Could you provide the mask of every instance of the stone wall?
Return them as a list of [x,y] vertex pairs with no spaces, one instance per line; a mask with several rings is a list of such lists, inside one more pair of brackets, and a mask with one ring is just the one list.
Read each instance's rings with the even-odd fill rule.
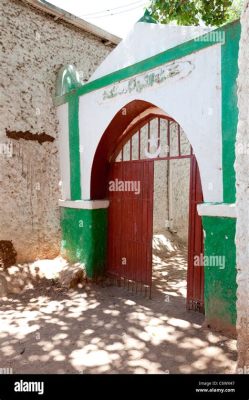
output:
[[[177,235],[179,239],[187,244],[188,239],[189,209],[189,195],[190,173],[190,159],[178,159],[168,161],[166,160],[156,161],[154,165],[154,198],[153,221],[154,233],[160,233],[166,228]],[[172,155],[176,155],[177,147],[177,136],[171,135],[172,139],[170,148]],[[185,135],[182,131],[181,151],[183,148],[183,143],[186,145],[185,149],[190,147]]]
[[0,240],[12,241],[17,254],[17,262],[31,261],[37,258],[52,258],[59,253],[60,236],[58,198],[60,198],[58,148],[58,126],[53,99],[57,72],[65,64],[73,64],[80,73],[82,81],[87,81],[97,67],[114,47],[110,45],[106,46],[100,39],[61,20],[56,20],[51,16],[26,5],[24,1],[2,0],[1,7],[3,14],[1,18],[2,41],[1,84],[0,157]]
[[239,64],[238,92],[239,110],[239,119],[236,148],[236,164],[235,162],[236,174],[237,202],[237,222],[236,235],[237,257],[237,281],[238,285],[237,296],[237,320],[238,342],[238,372],[249,372],[249,0],[245,0],[244,7],[244,12],[241,19],[242,29],[242,33],[240,45]]

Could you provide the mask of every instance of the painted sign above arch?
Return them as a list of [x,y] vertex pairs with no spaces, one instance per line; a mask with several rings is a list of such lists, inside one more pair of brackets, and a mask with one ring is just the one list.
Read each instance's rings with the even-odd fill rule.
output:
[[143,92],[146,89],[151,88],[156,89],[157,86],[165,84],[168,79],[175,81],[184,78],[190,74],[194,70],[194,65],[189,61],[183,61],[174,61],[165,65],[166,66],[161,66],[150,71],[131,78],[115,84],[103,90],[103,94],[102,99],[103,102],[107,100],[116,98],[118,96],[129,94],[135,94]]

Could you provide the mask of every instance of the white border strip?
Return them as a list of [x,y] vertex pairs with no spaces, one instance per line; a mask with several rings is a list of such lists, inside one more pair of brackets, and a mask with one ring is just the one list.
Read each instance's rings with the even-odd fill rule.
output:
[[59,206],[61,207],[79,209],[101,209],[108,208],[109,204],[109,200],[77,200],[73,201],[69,200],[59,200]]
[[199,215],[202,216],[227,217],[230,218],[237,218],[236,212],[236,208],[235,204],[206,204],[205,203],[197,205],[197,210]]

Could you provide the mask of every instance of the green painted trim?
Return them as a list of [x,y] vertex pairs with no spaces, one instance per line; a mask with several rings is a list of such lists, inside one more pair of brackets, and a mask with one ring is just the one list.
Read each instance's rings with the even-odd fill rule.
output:
[[239,43],[240,39],[241,29],[240,23],[236,23],[231,28],[226,30],[225,44],[221,48],[221,68],[222,90],[222,136],[223,180],[223,199],[225,203],[231,203],[235,202],[236,195],[235,184],[235,171],[234,167],[235,157],[235,147],[238,118],[237,95],[237,79],[239,71],[238,64]]
[[78,96],[70,97],[69,106],[69,143],[70,165],[70,182],[71,200],[81,200],[81,178],[80,167],[79,130],[79,120],[78,116],[79,110],[79,100]]
[[79,262],[85,265],[87,277],[94,278],[103,274],[106,263],[107,239],[107,221],[108,209],[97,209],[91,210],[83,209],[61,208],[61,229],[62,233],[61,252],[62,254],[69,262],[74,263]]
[[[81,96],[117,82],[157,67],[171,61],[179,59],[193,53],[214,45],[218,43],[222,43],[222,35],[220,35],[221,41],[208,41],[206,33],[195,39],[193,39],[156,55],[124,68],[99,78],[86,84],[72,92],[61,97],[56,97],[54,101],[57,106],[69,101],[70,96],[77,94]],[[220,32],[229,31],[233,25],[239,25],[239,20],[226,25],[211,32]]]
[[236,248],[235,241],[236,219],[220,217],[214,217],[202,216],[202,222],[205,233],[204,252],[205,256],[225,257],[225,268],[222,261],[218,266],[204,266],[205,282],[205,310],[206,322],[215,327],[228,330],[236,325],[236,293],[237,289],[236,278]]

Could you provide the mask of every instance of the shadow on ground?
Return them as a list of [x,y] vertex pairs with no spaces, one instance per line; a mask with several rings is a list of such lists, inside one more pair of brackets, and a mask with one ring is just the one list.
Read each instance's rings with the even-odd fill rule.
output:
[[1,368],[13,368],[13,373],[235,373],[236,341],[202,328],[204,318],[202,314],[186,311],[185,307],[186,285],[186,251],[176,248],[171,253],[163,254],[156,248],[154,254],[154,277],[152,299],[143,298],[141,294],[133,294],[121,287],[92,285],[76,291],[67,291],[55,285],[51,287],[41,284],[38,288],[28,290],[22,294],[15,294],[1,302],[0,318],[1,322],[0,345]]

